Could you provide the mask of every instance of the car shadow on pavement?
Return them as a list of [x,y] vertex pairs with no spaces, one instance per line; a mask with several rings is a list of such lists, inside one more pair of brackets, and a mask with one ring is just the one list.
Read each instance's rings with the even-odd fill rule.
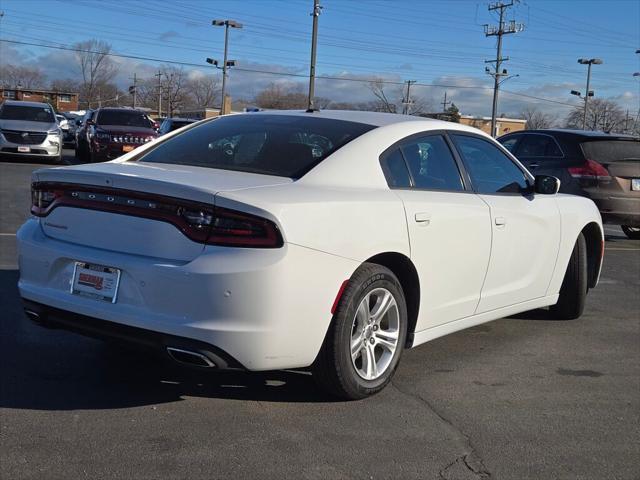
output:
[[52,410],[99,409],[114,409],[159,404],[181,401],[186,397],[194,397],[281,402],[329,402],[336,401],[317,388],[310,373],[303,371],[282,371],[250,373],[240,371],[215,372],[180,366],[159,354],[155,355],[88,338],[64,331],[44,328],[34,324],[23,314],[17,288],[18,271],[0,269],[0,408]]

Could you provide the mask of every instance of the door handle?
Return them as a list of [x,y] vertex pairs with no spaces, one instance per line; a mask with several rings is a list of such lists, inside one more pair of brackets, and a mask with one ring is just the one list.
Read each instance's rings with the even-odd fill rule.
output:
[[414,217],[415,221],[416,222],[424,226],[426,226],[430,224],[431,217],[431,213],[422,212],[418,212],[420,213],[416,213]]
[[495,217],[495,225],[501,227],[502,227],[506,225],[506,219],[503,217]]

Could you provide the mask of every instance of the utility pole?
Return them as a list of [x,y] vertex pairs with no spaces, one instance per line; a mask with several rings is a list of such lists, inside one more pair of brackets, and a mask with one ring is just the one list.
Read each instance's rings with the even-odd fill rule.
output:
[[414,80],[407,80],[405,82],[407,86],[406,92],[406,96],[403,100],[403,114],[408,115],[410,112],[410,107],[413,102],[411,101],[410,92],[411,85],[416,83],[416,81]]
[[158,78],[158,86],[157,84],[158,92],[158,117],[162,116],[161,110],[162,106],[162,80],[161,82],[162,76],[162,71],[157,71],[159,72],[153,76],[159,77]]
[[505,10],[514,5],[513,0],[508,3],[497,2],[489,5],[488,10],[491,11],[499,10],[499,23],[498,27],[485,25],[485,37],[498,36],[496,60],[485,61],[485,63],[494,63],[494,71],[490,72],[488,68],[486,70],[494,79],[494,86],[492,110],[491,133],[493,137],[497,137],[496,126],[496,122],[498,103],[498,96],[500,83],[500,78],[508,75],[507,71],[501,69],[502,62],[509,60],[510,57],[502,58],[502,36],[509,34],[518,33],[524,29],[524,24],[517,23],[513,20],[508,23],[504,21]]
[[313,12],[310,14],[313,18],[312,33],[311,58],[310,63],[308,105],[307,112],[313,112],[314,108],[315,73],[317,41],[318,19],[321,12],[320,0],[314,0]]
[[445,91],[444,95],[444,99],[442,103],[443,107],[443,113],[447,111],[447,105],[451,104],[452,103],[451,101],[447,101],[447,92]]
[[[226,90],[226,86],[228,74],[228,68],[236,65],[236,61],[228,61],[228,42],[229,28],[236,28],[240,29],[244,27],[242,24],[233,20],[225,20],[212,20],[212,26],[225,26],[224,55],[222,68],[223,72],[221,98],[222,96],[220,115],[223,115],[227,113],[225,109],[226,101],[225,102]],[[207,59],[207,62],[217,66],[218,62],[212,59]]]
[[132,78],[133,80],[133,85],[129,87],[129,92],[132,96],[133,109],[134,108],[135,109],[137,105],[137,77],[135,71]]

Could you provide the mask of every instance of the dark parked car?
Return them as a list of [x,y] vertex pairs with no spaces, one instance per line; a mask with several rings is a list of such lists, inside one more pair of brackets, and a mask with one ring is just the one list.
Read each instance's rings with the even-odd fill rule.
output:
[[91,117],[86,120],[78,133],[78,143],[76,151],[76,156],[83,161],[98,162],[114,159],[133,150],[137,147],[157,138],[156,125],[144,112],[138,110],[126,108],[100,108],[92,113]]
[[198,120],[185,118],[177,118],[165,118],[162,123],[159,129],[159,134],[164,135],[178,129],[196,122]]
[[512,133],[499,137],[498,141],[509,150],[535,175],[553,175],[561,180],[560,192],[590,197],[599,208],[604,223],[620,225],[629,238],[640,239],[640,139],[629,136],[587,131],[551,129],[549,130],[530,130]]

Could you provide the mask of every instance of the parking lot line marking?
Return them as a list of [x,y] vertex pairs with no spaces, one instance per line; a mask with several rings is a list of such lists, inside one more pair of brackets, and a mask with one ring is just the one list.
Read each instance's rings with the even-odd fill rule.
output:
[[0,233],[0,236],[14,236],[17,234],[15,233]]
[[605,247],[605,251],[640,251],[640,248],[621,248]]

